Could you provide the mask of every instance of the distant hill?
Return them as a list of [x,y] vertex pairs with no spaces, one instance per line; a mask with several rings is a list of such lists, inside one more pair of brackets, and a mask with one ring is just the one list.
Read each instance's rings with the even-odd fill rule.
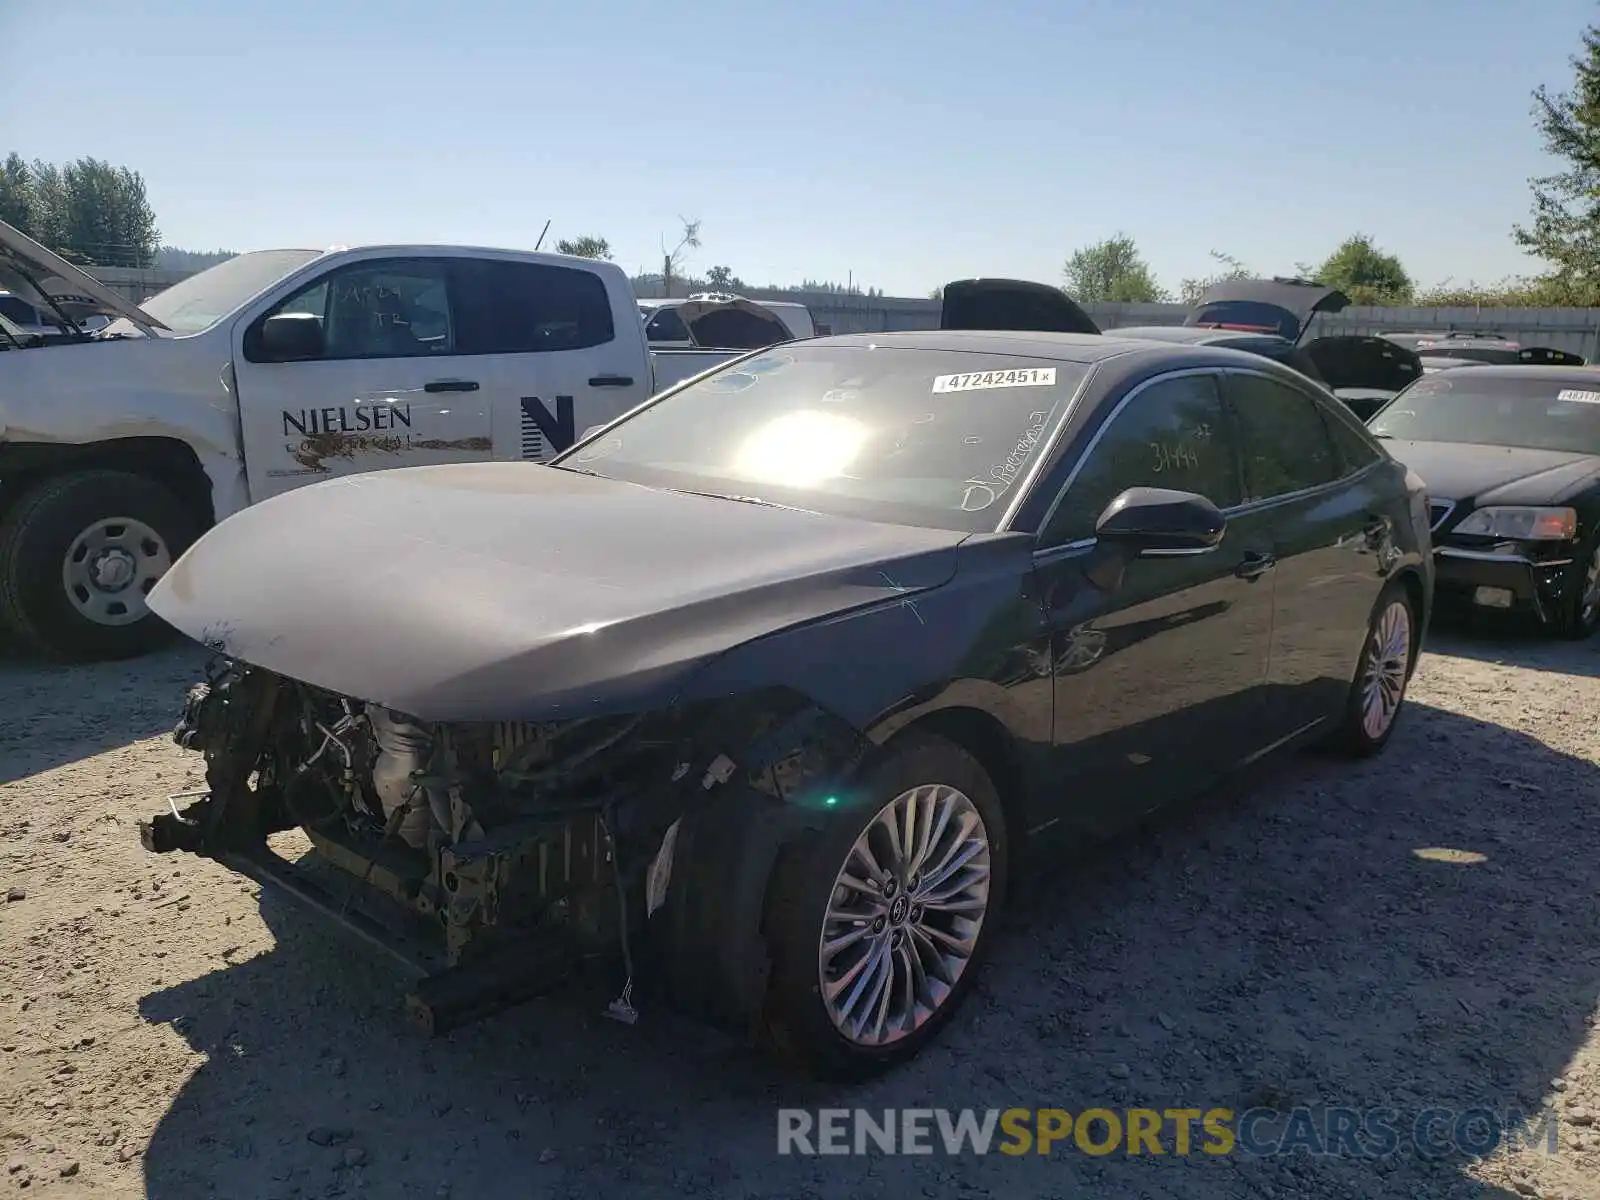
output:
[[156,252],[154,264],[158,269],[179,271],[198,272],[236,256],[237,252],[226,250],[204,251],[192,251],[163,245]]

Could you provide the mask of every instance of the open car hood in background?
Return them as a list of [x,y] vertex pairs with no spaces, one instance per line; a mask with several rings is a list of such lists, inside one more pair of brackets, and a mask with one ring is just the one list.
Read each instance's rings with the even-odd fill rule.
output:
[[147,334],[154,336],[166,326],[92,277],[19,230],[0,221],[0,287],[30,303],[50,310],[50,300],[55,300],[70,317],[80,321],[89,316],[103,315],[111,319],[126,318]]
[[1424,374],[1422,361],[1416,353],[1385,338],[1369,335],[1336,335],[1312,339],[1303,348],[1329,387],[1337,392],[1342,389],[1399,391]]
[[978,278],[949,282],[944,287],[939,329],[945,330],[988,330],[1098,334],[1102,332],[1089,315],[1059,288],[1031,281],[996,278]]
[[1184,321],[1184,325],[1245,330],[1276,334],[1297,343],[1317,312],[1339,312],[1350,305],[1349,297],[1335,288],[1305,280],[1275,278],[1268,280],[1235,280],[1216,283],[1206,290]]
[[693,341],[698,347],[716,349],[757,349],[794,339],[794,334],[780,318],[757,303],[742,297],[713,300],[692,300],[673,306],[689,331]]

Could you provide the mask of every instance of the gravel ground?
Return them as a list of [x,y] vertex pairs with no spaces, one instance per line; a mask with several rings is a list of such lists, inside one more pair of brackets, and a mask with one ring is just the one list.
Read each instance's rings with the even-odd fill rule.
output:
[[[797,1083],[741,1049],[672,1016],[650,1012],[631,1030],[557,1002],[534,1003],[433,1043],[418,1041],[398,1020],[399,982],[371,951],[215,866],[186,856],[152,857],[139,849],[134,821],[196,778],[195,761],[166,738],[199,658],[183,650],[131,664],[66,669],[0,661],[0,894],[0,1101],[0,1192],[169,1198],[529,1196],[940,1197],[1113,1195],[1120,1197],[1600,1197],[1600,1035],[1594,1024],[1600,961],[1591,816],[1600,797],[1600,647],[1458,634],[1440,637],[1420,668],[1404,722],[1386,756],[1357,767],[1304,755],[1276,765],[1156,828],[1097,850],[1038,886],[1016,907],[973,1001],[938,1045],[894,1076],[851,1091]],[[1406,1151],[1384,1158],[1108,1155],[777,1157],[775,1107],[1113,1107],[1392,1106],[1405,1126],[1423,1108],[1533,1108],[1550,1101],[1561,1106],[1560,1149],[1429,1160]],[[1417,855],[1430,847],[1487,856]]]

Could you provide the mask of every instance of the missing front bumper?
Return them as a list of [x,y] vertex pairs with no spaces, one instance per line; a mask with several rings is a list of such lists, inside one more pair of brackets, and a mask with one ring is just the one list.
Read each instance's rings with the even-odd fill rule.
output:
[[1435,549],[1437,597],[1446,604],[1454,603],[1467,607],[1529,612],[1546,625],[1554,620],[1563,596],[1566,572],[1572,560],[1564,557],[1536,561],[1523,555],[1443,546]]

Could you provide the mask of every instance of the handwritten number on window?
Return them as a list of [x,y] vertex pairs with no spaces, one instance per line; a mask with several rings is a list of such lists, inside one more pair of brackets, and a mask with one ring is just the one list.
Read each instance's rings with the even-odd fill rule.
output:
[[1151,469],[1153,474],[1169,473],[1195,469],[1200,464],[1195,450],[1188,444],[1180,441],[1176,443],[1154,442],[1149,443],[1152,459]]

